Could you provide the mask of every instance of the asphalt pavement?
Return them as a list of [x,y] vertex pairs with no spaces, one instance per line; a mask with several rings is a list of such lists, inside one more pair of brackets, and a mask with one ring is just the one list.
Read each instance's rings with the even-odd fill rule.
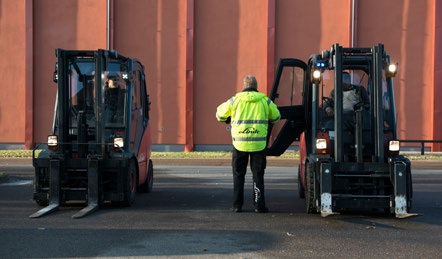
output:
[[297,162],[290,159],[270,158],[266,174],[266,200],[271,212],[264,214],[253,213],[251,177],[249,173],[246,178],[244,213],[234,213],[229,210],[232,186],[230,159],[154,159],[154,189],[152,193],[138,194],[133,206],[126,208],[107,206],[82,219],[71,219],[72,215],[79,211],[84,205],[68,205],[53,213],[38,219],[30,219],[29,215],[41,208],[32,201],[32,185],[33,169],[31,159],[0,159],[0,171],[23,182],[10,185],[0,184],[0,258],[229,258],[408,258],[441,258],[442,250],[442,163],[438,161],[412,161],[414,168],[413,184],[414,188],[413,212],[422,216],[405,219],[397,219],[392,216],[373,213],[348,213],[322,218],[317,214],[306,214],[304,200],[297,196],[296,173]]

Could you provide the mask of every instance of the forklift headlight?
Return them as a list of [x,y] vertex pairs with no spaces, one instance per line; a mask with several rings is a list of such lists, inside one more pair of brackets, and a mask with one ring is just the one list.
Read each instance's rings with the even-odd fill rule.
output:
[[397,156],[399,155],[400,145],[400,141],[396,140],[390,140],[388,143],[388,149],[387,154],[390,156]]
[[325,139],[321,139],[321,138],[316,140],[316,153],[319,154],[326,154],[327,150],[327,140]]
[[400,141],[396,140],[390,140],[389,143],[389,151],[392,152],[399,152],[400,148]]
[[398,65],[396,64],[387,64],[386,69],[386,76],[389,77],[395,77],[397,73],[397,69]]
[[319,80],[321,75],[321,74],[320,70],[315,70],[313,73],[313,78]]
[[321,71],[319,69],[315,69],[317,70],[313,71],[313,78],[317,80],[321,79]]
[[57,150],[58,148],[58,136],[56,135],[49,135],[47,139],[47,143],[49,151],[50,150]]
[[321,75],[321,71],[319,69],[315,69],[313,72],[312,77],[313,75],[313,82],[319,83],[318,82],[320,81]]
[[123,149],[124,147],[124,139],[121,137],[115,137],[113,140],[113,146],[115,151],[119,151]]

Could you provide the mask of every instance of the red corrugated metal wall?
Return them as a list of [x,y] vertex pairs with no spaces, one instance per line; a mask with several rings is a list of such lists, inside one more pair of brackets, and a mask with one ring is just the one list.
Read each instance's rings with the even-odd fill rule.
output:
[[[388,1],[328,0],[303,1],[299,0],[224,0],[166,0],[98,0],[59,1],[55,0],[28,0],[12,1],[2,0],[0,4],[0,32],[2,36],[0,43],[0,76],[2,80],[2,101],[0,105],[0,145],[13,144],[30,146],[34,143],[44,141],[51,128],[55,87],[52,79],[55,57],[54,48],[79,49],[106,48],[109,39],[110,46],[125,55],[139,57],[146,67],[152,103],[152,130],[154,143],[188,151],[196,147],[230,145],[229,131],[215,120],[215,107],[241,89],[242,78],[247,74],[253,74],[257,77],[260,90],[268,93],[276,64],[281,57],[294,57],[307,60],[311,53],[318,53],[336,43],[346,46],[370,46],[382,42],[395,61],[399,62],[400,68],[395,84],[398,109],[399,135],[400,139],[442,139],[442,104],[436,100],[441,94],[441,65],[440,50],[436,48],[441,42],[441,25],[442,10],[440,0],[392,0]],[[107,21],[107,5],[111,6],[109,28]]]

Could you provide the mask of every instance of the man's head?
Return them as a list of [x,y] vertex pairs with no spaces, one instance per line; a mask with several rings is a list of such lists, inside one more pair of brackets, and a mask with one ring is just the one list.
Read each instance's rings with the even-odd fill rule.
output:
[[244,77],[243,84],[244,88],[250,88],[257,89],[257,82],[256,78],[252,75],[248,75]]
[[105,82],[105,83],[108,88],[113,88],[111,89],[116,88],[118,87],[116,86],[118,86],[116,81],[114,80],[116,79],[110,79]]
[[343,90],[345,91],[349,89],[351,84],[351,77],[349,73],[347,72],[343,72],[342,77],[343,86]]

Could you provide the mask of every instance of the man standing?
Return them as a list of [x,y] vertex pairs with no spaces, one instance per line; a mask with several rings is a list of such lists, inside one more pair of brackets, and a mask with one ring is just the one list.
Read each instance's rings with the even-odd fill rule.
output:
[[233,193],[233,204],[232,211],[237,212],[242,212],[245,175],[246,174],[248,162],[250,156],[250,165],[253,175],[253,203],[255,208],[255,212],[262,213],[269,212],[265,204],[264,189],[264,174],[266,166],[266,151],[268,123],[276,123],[280,118],[280,113],[276,105],[264,94],[257,91],[257,81],[255,77],[251,75],[247,75],[243,80],[244,90],[217,107],[216,117],[219,122],[231,123],[231,131],[233,146],[232,164],[234,188]]

